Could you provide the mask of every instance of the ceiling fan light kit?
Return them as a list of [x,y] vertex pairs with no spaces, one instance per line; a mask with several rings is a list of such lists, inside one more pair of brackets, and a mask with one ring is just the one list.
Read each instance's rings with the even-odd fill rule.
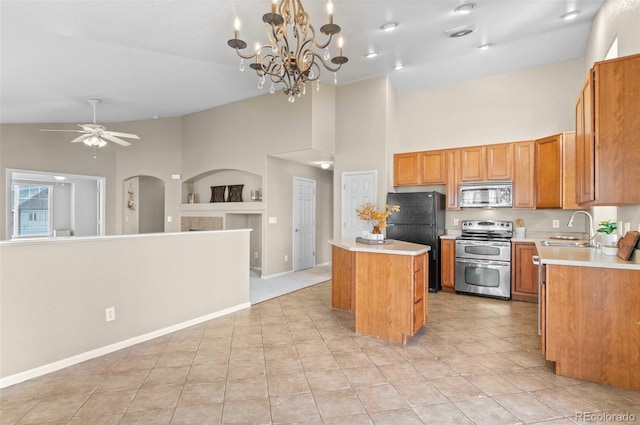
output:
[[240,22],[237,17],[234,26],[234,37],[226,42],[241,57],[239,69],[244,71],[244,59],[255,61],[248,66],[255,71],[259,79],[258,88],[262,89],[268,76],[271,82],[270,93],[275,93],[275,84],[282,84],[284,93],[289,96],[289,102],[295,102],[295,97],[306,93],[306,83],[316,81],[319,91],[319,79],[322,68],[334,73],[334,83],[337,83],[337,72],[349,59],[342,54],[343,40],[339,38],[337,56],[332,57],[329,48],[334,36],[340,33],[341,27],[333,23],[333,5],[330,0],[327,5],[328,22],[320,27],[320,32],[329,38],[324,42],[317,42],[316,31],[302,5],[301,0],[272,0],[270,12],[263,15],[263,21],[266,25],[266,30],[269,42],[261,45],[257,44],[253,54],[244,54],[240,51],[247,47],[247,43],[239,38]]
[[96,150],[107,145],[107,140],[123,146],[129,146],[130,143],[120,138],[127,138],[139,140],[139,136],[135,134],[108,131],[105,127],[96,123],[96,108],[100,101],[99,99],[89,99],[87,102],[93,107],[93,124],[77,124],[83,130],[57,130],[43,129],[40,131],[51,131],[72,132],[83,133],[82,135],[70,141],[70,143],[77,143],[82,142],[87,146],[92,147]]

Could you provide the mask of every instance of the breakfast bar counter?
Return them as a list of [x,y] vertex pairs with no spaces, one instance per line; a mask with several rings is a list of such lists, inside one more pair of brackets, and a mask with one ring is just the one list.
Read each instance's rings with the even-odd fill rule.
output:
[[355,238],[328,241],[332,246],[332,307],[354,311],[355,318],[355,332],[404,344],[426,323],[428,316],[428,265],[426,254],[432,247],[401,241],[391,241],[387,244],[371,245],[356,242]]

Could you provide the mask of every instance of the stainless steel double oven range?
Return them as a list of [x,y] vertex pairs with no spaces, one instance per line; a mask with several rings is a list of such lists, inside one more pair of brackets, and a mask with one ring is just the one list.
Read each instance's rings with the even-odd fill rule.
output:
[[456,238],[455,291],[505,299],[511,299],[511,239],[513,235],[513,223],[508,221],[478,220],[464,220],[461,225],[462,229],[461,236]]

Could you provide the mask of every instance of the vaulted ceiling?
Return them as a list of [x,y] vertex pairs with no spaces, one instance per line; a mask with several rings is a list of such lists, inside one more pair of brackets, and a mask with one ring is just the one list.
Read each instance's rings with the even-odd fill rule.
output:
[[[54,123],[90,122],[93,113],[86,99],[102,99],[98,112],[98,122],[117,122],[183,115],[266,93],[269,87],[258,90],[256,74],[247,67],[243,73],[238,70],[239,58],[226,42],[233,36],[233,20],[238,16],[242,21],[242,37],[250,46],[267,40],[262,15],[269,10],[269,0],[214,0],[47,1],[3,0],[0,4],[0,123]],[[342,27],[344,54],[349,60],[338,73],[338,85],[388,74],[398,93],[404,93],[579,58],[584,55],[592,21],[604,0],[355,0],[334,0],[334,22]],[[316,29],[327,21],[326,1],[302,0]],[[474,32],[459,38],[449,38],[447,31],[470,25]],[[476,3],[470,14],[454,14],[454,9],[464,3]],[[385,32],[379,28],[387,22],[399,23],[395,32]],[[573,9],[581,12],[574,20],[566,21],[560,17]],[[324,72],[320,81],[334,85],[333,74]],[[379,55],[369,60],[363,56],[371,50]],[[478,48],[483,42],[492,45],[487,51]],[[286,97],[278,91],[272,96],[281,96],[286,104]],[[405,66],[400,70],[393,69],[399,62]]]

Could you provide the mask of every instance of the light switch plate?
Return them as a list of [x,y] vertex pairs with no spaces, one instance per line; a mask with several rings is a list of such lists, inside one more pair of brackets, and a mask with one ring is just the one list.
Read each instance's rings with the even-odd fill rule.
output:
[[271,224],[277,224],[277,217],[268,217],[268,223]]

